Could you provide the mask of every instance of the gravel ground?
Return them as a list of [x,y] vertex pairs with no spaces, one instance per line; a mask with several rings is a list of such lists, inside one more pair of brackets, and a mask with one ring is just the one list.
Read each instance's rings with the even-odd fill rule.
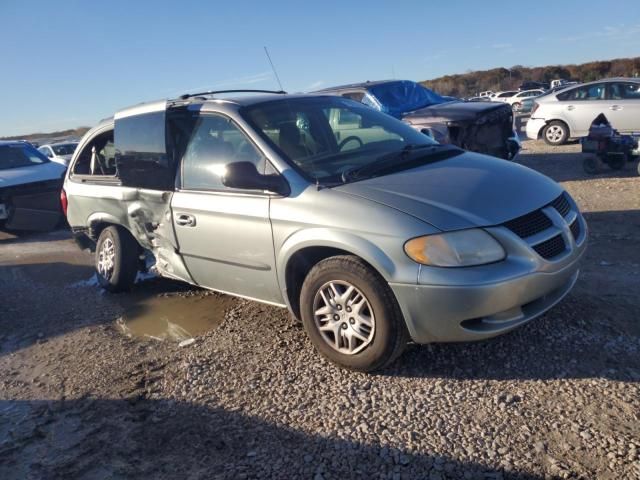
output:
[[[301,329],[285,311],[247,301],[226,298],[159,279],[140,281],[133,294],[106,295],[93,285],[90,255],[78,251],[65,232],[23,237],[0,235],[0,478],[313,478],[464,479],[541,478],[640,479],[640,261],[640,180],[633,167],[588,178],[582,172],[578,144],[552,149],[539,142],[527,142],[519,161],[561,181],[583,209],[591,230],[590,245],[579,282],[565,301],[544,316],[506,336],[479,343],[413,346],[390,369],[372,376],[337,369],[317,355]],[[224,322],[183,348],[173,341],[128,338],[117,327],[116,319],[143,304],[144,299],[167,295],[184,300],[185,310],[195,301],[207,301],[224,311]]]

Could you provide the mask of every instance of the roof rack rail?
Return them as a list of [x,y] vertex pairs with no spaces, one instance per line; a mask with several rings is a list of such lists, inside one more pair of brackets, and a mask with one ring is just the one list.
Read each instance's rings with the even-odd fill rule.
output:
[[254,90],[242,89],[240,90],[228,90],[208,91],[189,94],[183,94],[178,98],[184,100],[193,97],[208,95],[212,95],[226,93],[261,93],[282,94],[286,94],[288,93],[282,90],[277,91],[267,90]]

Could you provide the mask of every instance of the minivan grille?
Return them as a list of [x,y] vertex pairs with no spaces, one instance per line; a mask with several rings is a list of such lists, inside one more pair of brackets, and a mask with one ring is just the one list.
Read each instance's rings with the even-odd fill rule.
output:
[[572,224],[570,225],[570,229],[575,240],[577,242],[581,232],[580,224],[578,219],[576,218]]
[[504,224],[505,226],[521,238],[527,238],[543,231],[551,227],[553,222],[540,210],[536,210],[515,219],[509,221]]
[[559,255],[565,251],[566,247],[564,240],[561,234],[554,236],[550,239],[533,246],[533,249],[543,258],[547,259],[551,259]]
[[[553,226],[551,219],[540,209],[508,221],[503,225],[522,238],[528,238]],[[546,206],[552,207],[557,210],[560,215],[564,217],[570,212],[571,207],[563,191],[563,193]]]
[[564,193],[563,193],[552,202],[551,201],[550,205],[557,210],[560,215],[564,217],[568,214],[571,209],[570,205]]

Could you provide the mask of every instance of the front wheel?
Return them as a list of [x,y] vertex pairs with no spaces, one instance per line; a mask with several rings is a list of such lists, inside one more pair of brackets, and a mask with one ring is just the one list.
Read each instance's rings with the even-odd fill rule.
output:
[[97,241],[95,256],[95,265],[98,281],[101,287],[110,292],[117,292],[130,290],[134,283],[138,271],[140,246],[130,233],[122,227],[113,225],[103,229]]
[[313,344],[320,353],[334,363],[349,369],[361,371],[371,371],[383,368],[395,360],[403,351],[408,341],[408,333],[396,300],[386,281],[374,270],[356,256],[336,256],[321,261],[313,267],[303,283],[300,300],[303,325]]

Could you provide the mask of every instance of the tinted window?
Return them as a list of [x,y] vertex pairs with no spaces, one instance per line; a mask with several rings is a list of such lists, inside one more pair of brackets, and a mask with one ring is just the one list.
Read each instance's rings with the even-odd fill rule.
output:
[[255,164],[260,172],[264,172],[264,159],[242,131],[228,118],[218,115],[207,115],[199,118],[188,143],[182,162],[182,187],[186,189],[207,190],[227,188],[222,184],[221,178],[224,173],[226,164],[237,162],[250,162]]
[[163,190],[173,190],[175,169],[166,152],[165,129],[165,115],[164,111],[129,116],[115,119],[115,132],[116,159],[118,174],[124,185],[133,187]]
[[361,102],[364,96],[364,92],[348,92],[350,93],[346,93],[342,94],[342,97]]
[[0,145],[0,170],[38,165],[49,162],[49,160],[40,152],[31,146],[26,144],[11,144],[9,145]]
[[610,84],[610,91],[609,95],[611,99],[615,100],[628,99],[640,99],[640,83],[614,83]]
[[557,97],[559,100],[566,101],[595,100],[603,100],[605,97],[605,84],[595,84],[577,88],[558,94]]

